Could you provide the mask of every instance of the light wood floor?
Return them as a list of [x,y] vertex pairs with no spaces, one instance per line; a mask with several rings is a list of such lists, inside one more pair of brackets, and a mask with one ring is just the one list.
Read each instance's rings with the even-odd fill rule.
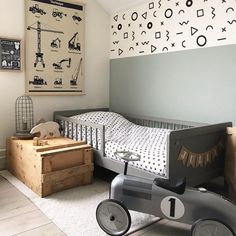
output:
[[3,236],[57,236],[65,236],[65,234],[49,219],[26,197],[18,190],[6,180],[0,176],[0,235]]

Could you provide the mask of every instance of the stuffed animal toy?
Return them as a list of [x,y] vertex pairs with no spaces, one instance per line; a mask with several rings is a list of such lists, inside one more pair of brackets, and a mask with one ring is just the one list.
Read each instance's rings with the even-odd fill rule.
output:
[[39,139],[47,138],[51,138],[58,137],[60,136],[59,128],[59,124],[55,122],[51,121],[48,122],[42,123],[41,123],[32,128],[30,132],[31,134],[40,133]]

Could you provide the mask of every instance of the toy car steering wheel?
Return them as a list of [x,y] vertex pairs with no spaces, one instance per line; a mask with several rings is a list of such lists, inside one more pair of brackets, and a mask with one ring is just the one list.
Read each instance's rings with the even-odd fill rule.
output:
[[128,162],[131,161],[138,161],[142,158],[141,157],[139,154],[133,152],[127,151],[116,151],[114,154],[116,157],[124,160]]
[[115,157],[122,159],[125,161],[124,174],[124,175],[128,175],[127,174],[128,165],[129,161],[138,161],[142,158],[141,157],[139,154],[133,152],[127,151],[117,151],[114,153]]

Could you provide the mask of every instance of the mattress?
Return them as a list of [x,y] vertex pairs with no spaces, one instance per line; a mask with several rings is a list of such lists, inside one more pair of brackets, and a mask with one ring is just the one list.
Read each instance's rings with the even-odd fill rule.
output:
[[[129,151],[137,153],[141,156],[141,160],[137,162],[130,162],[129,165],[133,166],[140,169],[156,174],[163,177],[166,177],[167,159],[167,137],[171,130],[158,128],[153,128],[137,125],[129,121],[125,118],[119,114],[112,112],[104,112],[100,111],[98,112],[93,112],[85,113],[80,115],[74,116],[72,118],[83,121],[86,121],[103,125],[105,126],[105,158],[109,158],[118,161],[122,161],[113,154],[117,151]],[[92,141],[93,146],[95,146],[95,132],[92,133],[92,138],[90,138],[90,132],[88,132],[87,139],[89,144]],[[86,130],[82,129],[82,134],[84,140],[85,137],[85,131]],[[71,126],[70,126],[69,136],[71,136]],[[98,139],[99,147],[102,141]],[[74,127],[73,131],[75,136],[76,131]]]

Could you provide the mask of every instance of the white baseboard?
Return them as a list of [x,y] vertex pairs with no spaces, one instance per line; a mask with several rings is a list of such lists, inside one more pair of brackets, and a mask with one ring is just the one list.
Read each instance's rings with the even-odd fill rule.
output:
[[6,150],[4,149],[0,149],[0,170],[2,170],[6,169]]

